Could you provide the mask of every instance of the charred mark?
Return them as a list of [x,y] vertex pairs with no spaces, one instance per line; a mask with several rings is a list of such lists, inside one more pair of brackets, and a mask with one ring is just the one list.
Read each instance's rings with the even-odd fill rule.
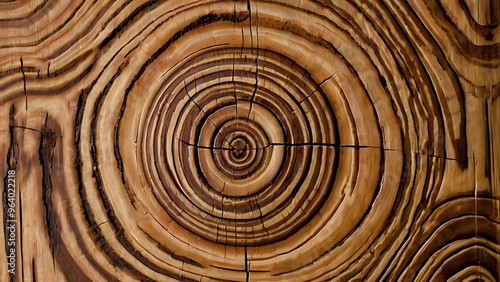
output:
[[51,176],[52,162],[57,139],[55,132],[47,126],[48,113],[46,116],[45,124],[42,128],[40,135],[39,158],[40,163],[42,166],[42,197],[45,210],[45,222],[50,240],[51,244],[50,246],[52,253],[52,257],[55,258],[54,253],[57,251],[58,247],[59,238],[55,238],[55,230],[57,222],[52,213],[52,181]]

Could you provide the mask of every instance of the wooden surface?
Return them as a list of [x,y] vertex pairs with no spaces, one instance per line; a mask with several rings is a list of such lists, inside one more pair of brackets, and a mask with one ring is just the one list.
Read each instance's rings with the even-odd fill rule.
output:
[[[84,1],[20,0],[0,2],[0,170],[4,178],[0,241],[0,281],[169,281],[325,281],[499,281],[500,117],[500,0],[274,1]],[[15,236],[15,275],[9,274],[10,236]],[[15,170],[15,196],[9,196],[8,187]],[[12,219],[8,210],[10,202],[16,203]]]

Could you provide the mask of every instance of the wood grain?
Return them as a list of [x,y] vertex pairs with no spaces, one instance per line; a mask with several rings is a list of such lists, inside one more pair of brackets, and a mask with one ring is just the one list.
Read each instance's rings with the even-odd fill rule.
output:
[[[391,0],[301,1],[82,1],[0,1],[0,160],[0,172],[4,178],[0,241],[1,281],[444,281],[499,281],[500,135],[500,1]],[[16,176],[15,274],[8,273],[8,177],[13,169]]]

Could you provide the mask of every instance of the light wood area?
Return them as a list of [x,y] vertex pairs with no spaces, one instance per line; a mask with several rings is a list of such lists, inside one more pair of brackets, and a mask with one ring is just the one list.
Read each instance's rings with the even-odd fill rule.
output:
[[500,0],[388,0],[164,1],[0,0],[0,173],[3,177],[0,243],[0,281],[500,281]]

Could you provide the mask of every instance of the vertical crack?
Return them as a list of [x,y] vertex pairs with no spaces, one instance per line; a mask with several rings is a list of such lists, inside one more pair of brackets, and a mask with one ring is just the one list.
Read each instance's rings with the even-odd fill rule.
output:
[[36,273],[35,268],[36,270],[35,265],[35,261],[33,257],[32,262],[32,276],[33,282],[36,282]]
[[482,255],[478,251],[479,244],[478,243],[478,205],[477,207],[478,201],[477,181],[476,162],[475,154],[473,151],[472,161],[473,160],[474,185],[474,217],[475,237],[474,242],[475,248],[475,259],[477,264],[480,265],[481,261],[480,256]]
[[492,148],[492,135],[490,131],[493,127],[491,126],[490,117],[490,113],[489,102],[485,100],[484,112],[485,110],[485,115],[486,143],[486,156],[487,160],[485,162],[485,173],[486,177],[490,178],[490,185],[492,180],[492,178],[491,180],[492,174],[492,165],[493,159]]
[[250,48],[252,55],[253,53],[252,49],[253,47],[253,40],[252,23],[252,16],[250,0],[247,0],[247,9],[249,13],[249,17],[250,31]]
[[23,66],[23,60],[21,55],[20,59],[20,63],[21,67],[20,68],[23,78],[23,84],[25,99],[25,107],[27,111],[28,105],[27,89],[26,86],[26,77]]
[[[257,44],[255,62],[256,69],[255,72],[255,80],[254,89],[252,93],[247,119],[251,118],[250,117],[253,106],[253,102],[255,98],[256,93],[258,89],[258,85],[259,81],[258,79],[259,73],[259,51],[260,47],[259,40],[259,34],[258,15],[258,11],[256,11],[256,18],[257,16],[256,23],[257,21],[256,28]],[[250,17],[250,26],[251,48],[251,52],[253,55],[253,46],[252,25],[252,15],[251,11],[250,0],[248,0],[247,5],[249,11]]]
[[246,282],[250,281],[249,280],[249,270],[248,259],[247,252],[247,248],[246,244],[244,248],[245,254],[245,266],[246,278]]

